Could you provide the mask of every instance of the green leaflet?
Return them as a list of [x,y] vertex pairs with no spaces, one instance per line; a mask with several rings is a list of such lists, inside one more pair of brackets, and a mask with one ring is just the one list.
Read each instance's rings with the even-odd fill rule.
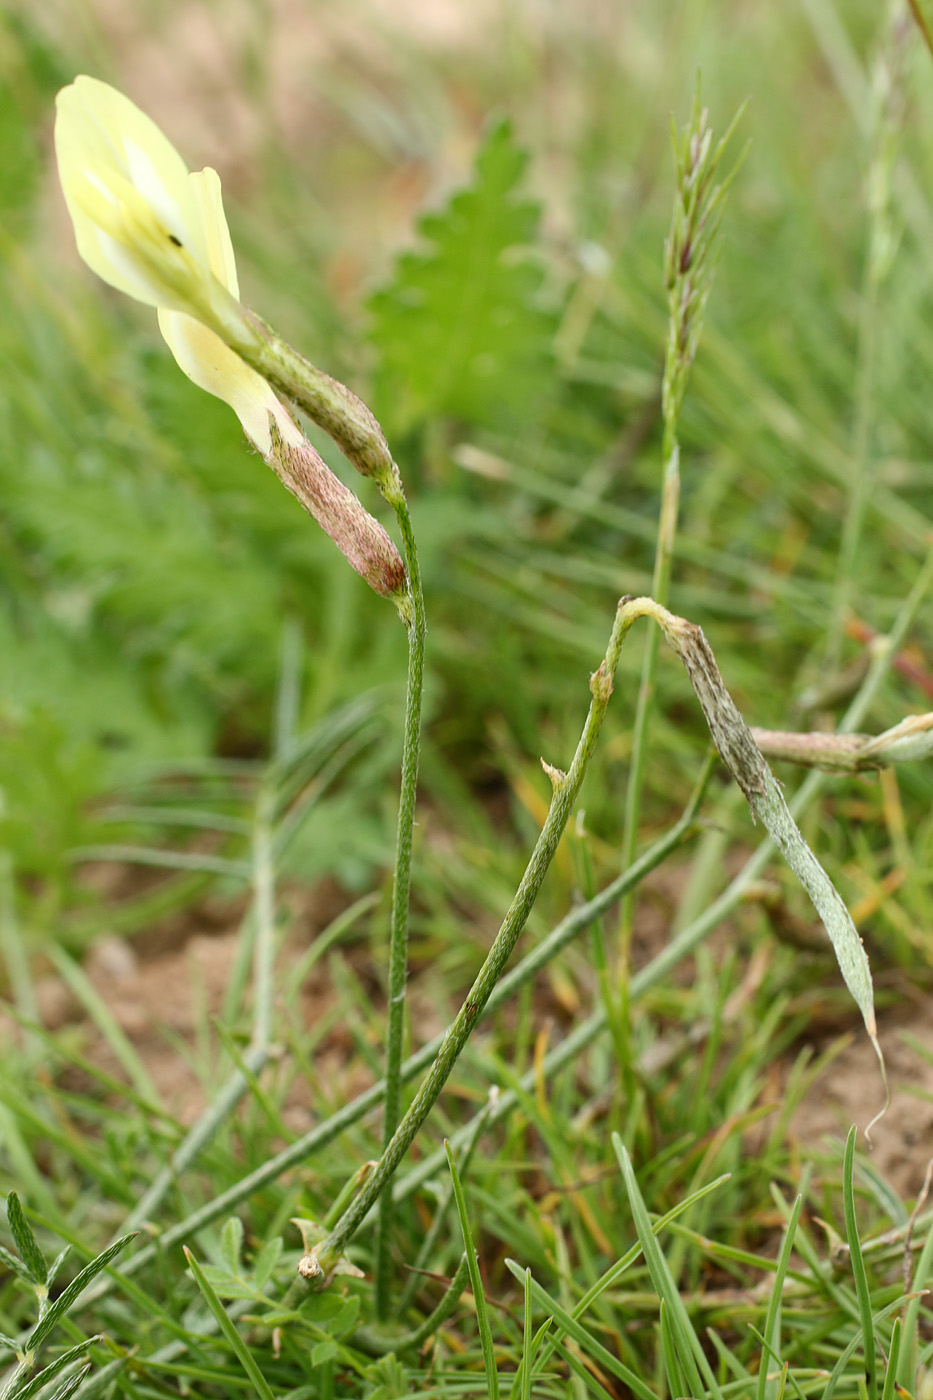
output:
[[370,299],[371,339],[381,355],[376,380],[376,411],[390,437],[418,426],[431,416],[444,415],[490,426],[519,415],[524,419],[550,383],[549,350],[554,321],[538,304],[542,271],[526,254],[538,234],[540,206],[519,193],[527,158],[515,143],[507,121],[493,125],[477,154],[471,186],[454,195],[442,211],[424,216],[418,226],[423,248],[400,255],[391,281]]

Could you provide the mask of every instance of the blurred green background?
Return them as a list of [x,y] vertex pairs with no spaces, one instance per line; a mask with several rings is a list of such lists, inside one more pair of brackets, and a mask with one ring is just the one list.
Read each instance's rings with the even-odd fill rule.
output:
[[[113,839],[101,803],[185,762],[262,759],[272,748],[283,673],[302,729],[369,695],[379,734],[346,765],[292,857],[293,870],[360,890],[390,864],[406,653],[404,631],[249,450],[232,412],[185,381],[159,338],[154,315],[101,285],[77,260],[50,153],[54,93],[80,71],[114,82],[160,123],[192,168],[215,165],[223,182],[244,299],[321,367],[349,382],[376,409],[407,482],[422,551],[429,624],[424,826],[456,833],[465,887],[476,861],[496,906],[547,792],[536,760],[568,761],[619,594],[649,588],[659,492],[659,391],[667,319],[661,255],[673,197],[669,118],[686,119],[698,74],[717,134],[748,98],[735,146],[751,143],[726,212],[721,258],[683,423],[682,512],[671,606],[702,625],[748,722],[781,728],[811,723],[794,706],[825,673],[868,655],[857,634],[839,641],[831,602],[856,437],[864,430],[871,488],[851,611],[862,626],[884,632],[911,586],[929,544],[933,232],[933,64],[904,16],[871,3],[664,0],[331,2],[311,0],[45,0],[0,11],[0,839],[9,850],[27,928],[79,940],[100,894],[74,853]],[[644,811],[650,828],[689,792],[706,736],[684,675],[663,659]],[[586,802],[587,820],[608,871],[618,844],[641,640],[631,639]],[[915,848],[890,936],[929,955],[930,775],[905,769],[898,789]],[[896,842],[877,786],[839,784],[838,810],[865,819],[865,832],[824,813],[823,850],[837,874],[852,860],[880,879]],[[928,705],[929,610],[911,636],[914,673],[893,672],[869,720],[878,729]],[[314,440],[375,513],[380,503],[324,440]]]

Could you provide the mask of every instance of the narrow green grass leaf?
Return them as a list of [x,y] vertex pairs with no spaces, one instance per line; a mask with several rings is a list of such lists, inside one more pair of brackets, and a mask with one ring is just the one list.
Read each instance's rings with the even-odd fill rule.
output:
[[93,1364],[89,1362],[72,1376],[67,1378],[50,1396],[48,1400],[65,1400],[76,1391],[87,1376]]
[[6,1202],[8,1223],[23,1264],[28,1272],[28,1277],[35,1283],[42,1286],[46,1285],[48,1274],[48,1265],[43,1253],[26,1219],[16,1192],[10,1192]]
[[106,1002],[77,963],[60,947],[49,945],[45,950],[56,971],[78,1000],[109,1046],[138,1094],[144,1099],[157,1104],[161,1103],[160,1095],[135,1049],[117,1022]]
[[881,1400],[894,1400],[901,1338],[901,1318],[897,1317],[893,1324],[886,1370]]
[[[713,1328],[707,1327],[706,1335],[713,1346],[720,1360],[742,1389],[750,1393],[752,1378],[746,1368]],[[734,1387],[728,1382],[723,1388],[723,1394],[727,1396]]]
[[[777,1365],[782,1366],[780,1357],[774,1352],[764,1336],[753,1324],[749,1324],[749,1330],[761,1344],[763,1353],[759,1367],[767,1373],[767,1367],[765,1363],[765,1356],[770,1357]],[[789,1379],[799,1400],[805,1400],[804,1394],[795,1376],[790,1374]],[[784,1362],[781,1380],[779,1386],[782,1394],[788,1378],[787,1364]]]
[[917,1261],[913,1277],[914,1296],[909,1301],[905,1311],[902,1336],[903,1343],[900,1349],[898,1385],[909,1393],[914,1392],[918,1362],[920,1308],[922,1300],[918,1292],[927,1286],[927,1282],[933,1274],[933,1225],[931,1223]]
[[869,1400],[877,1400],[877,1380],[870,1291],[857,1228],[853,1179],[855,1144],[858,1129],[853,1125],[850,1129],[846,1143],[843,1167],[843,1196],[846,1234],[849,1247],[851,1267],[861,1316],[866,1378]]
[[[560,1330],[577,1343],[594,1361],[622,1381],[641,1400],[657,1400],[656,1396],[638,1375],[614,1356],[574,1317],[563,1308],[536,1280],[531,1279],[531,1288],[535,1302],[550,1314]],[[524,1273],[514,1261],[505,1259],[506,1266],[516,1279],[523,1283]],[[557,1350],[557,1339],[553,1336],[547,1340],[549,1351]]]
[[273,1393],[249,1349],[246,1345],[191,1250],[185,1247],[184,1254],[196,1282],[221,1332],[234,1352],[261,1400],[275,1400]]
[[[87,1353],[90,1347],[103,1340],[102,1335],[95,1335],[68,1349],[40,1371],[31,1375],[31,1365],[23,1365],[18,1369],[3,1392],[3,1400],[28,1400],[48,1385],[65,1369]],[[83,1368],[76,1377],[70,1377],[61,1388],[67,1393],[76,1387],[85,1372]]]
[[63,1319],[73,1305],[92,1282],[125,1248],[135,1235],[129,1234],[116,1241],[88,1264],[49,1306],[48,1310],[36,1325],[27,1339],[28,1346],[34,1350],[39,1347],[59,1321]]
[[[718,1400],[722,1400],[721,1393],[654,1233],[646,1207],[639,1191],[630,1159],[619,1135],[613,1134],[612,1141],[624,1180],[636,1228],[654,1286],[660,1300],[666,1300],[671,1310],[671,1327],[677,1350],[686,1373],[687,1386],[691,1394],[697,1397],[706,1389]],[[701,1369],[706,1382],[705,1387],[700,1376]]]
[[[595,1395],[601,1400],[608,1394],[607,1388],[597,1379],[579,1356],[575,1354],[565,1342],[557,1341],[554,1349],[573,1374],[579,1378],[588,1393]],[[579,1391],[573,1393],[578,1396]]]
[[[851,1358],[862,1342],[862,1332],[860,1327],[848,1343],[839,1356],[823,1391],[821,1400],[831,1400]],[[874,1317],[872,1324],[876,1325],[897,1311],[904,1305],[905,1297],[901,1295],[883,1308]]]
[[34,1282],[33,1274],[20,1258],[4,1247],[0,1245],[0,1264],[14,1273],[25,1281],[30,1283]]
[[486,1373],[488,1393],[492,1400],[498,1400],[499,1391],[498,1378],[493,1341],[482,1283],[475,1248],[473,1243],[465,1197],[454,1157],[449,1142],[445,1141],[445,1146],[468,1264],[471,1286],[473,1293]]
[[[779,1352],[781,1305],[783,1287],[789,1266],[803,1201],[802,1194],[795,1199],[790,1219],[787,1224],[777,1262],[777,1267],[763,1330],[768,1346],[775,1355]],[[768,1367],[763,1358],[759,1367],[756,1400],[766,1400]]]
[[677,1355],[677,1351],[671,1329],[669,1311],[666,1301],[663,1297],[660,1302],[659,1317],[662,1357],[666,1375],[668,1392],[674,1396],[686,1395],[688,1388]]
[[530,1400],[531,1394],[531,1369],[533,1354],[531,1269],[525,1269],[523,1290],[524,1296],[524,1316],[520,1400]]
[[[602,1275],[583,1295],[571,1311],[571,1315],[575,1320],[581,1318],[597,1299],[621,1277],[643,1255],[640,1243],[633,1246]],[[724,1175],[705,1185],[678,1202],[671,1210],[654,1222],[652,1228],[655,1235],[674,1221],[694,1204],[709,1195],[729,1180],[729,1174]],[[551,1341],[546,1340],[540,1356],[536,1364],[536,1373],[540,1372],[552,1353]]]

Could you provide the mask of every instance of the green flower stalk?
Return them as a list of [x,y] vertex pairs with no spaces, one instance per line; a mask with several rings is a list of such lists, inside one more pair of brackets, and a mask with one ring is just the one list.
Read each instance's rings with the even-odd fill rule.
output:
[[[376,592],[393,600],[407,622],[411,615],[406,574],[400,555],[383,528],[321,459],[263,373],[246,362],[236,347],[250,347],[260,360],[274,338],[240,303],[235,258],[223,208],[219,176],[210,168],[191,173],[160,129],[126,97],[98,80],[82,75],[58,95],[55,142],[62,187],[81,256],[103,281],[158,310],[159,327],[179,366],[196,385],[232,406],[249,439],[287,488],[331,538],[351,564]],[[335,398],[343,387],[329,380]]]

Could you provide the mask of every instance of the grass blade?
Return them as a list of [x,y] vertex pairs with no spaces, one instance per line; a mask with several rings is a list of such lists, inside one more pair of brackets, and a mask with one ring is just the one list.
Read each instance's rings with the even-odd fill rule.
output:
[[850,1129],[846,1143],[843,1168],[843,1195],[846,1232],[853,1276],[860,1312],[864,1342],[865,1369],[869,1400],[877,1400],[877,1381],[871,1300],[866,1271],[857,1230],[853,1178],[855,1143],[857,1128],[853,1125]]
[[894,1400],[901,1335],[901,1320],[898,1316],[893,1323],[888,1360],[881,1400]]
[[[638,1375],[609,1352],[582,1324],[563,1308],[556,1301],[538,1282],[532,1279],[530,1285],[535,1302],[550,1313],[560,1330],[578,1344],[588,1356],[626,1385],[639,1400],[657,1400],[656,1396]],[[523,1281],[524,1273],[514,1261],[506,1259],[506,1266],[516,1279]],[[549,1341],[550,1350],[560,1350],[557,1340],[552,1337]]]
[[679,1362],[670,1323],[670,1312],[665,1300],[661,1298],[659,1316],[662,1354],[667,1381],[668,1394],[676,1396],[686,1395],[687,1389],[682,1368]]
[[[795,1200],[778,1259],[776,1272],[763,1331],[769,1351],[776,1357],[779,1350],[781,1307],[784,1281],[789,1267],[795,1237],[803,1202],[803,1195],[798,1195]],[[756,1400],[765,1400],[767,1393],[767,1381],[768,1367],[763,1356],[759,1367]]]
[[498,1400],[499,1390],[493,1340],[486,1306],[486,1302],[475,1249],[472,1238],[464,1193],[450,1144],[444,1142],[453,1185],[454,1195],[461,1225],[473,1293],[486,1373],[488,1393],[492,1400]]
[[218,1325],[220,1331],[237,1357],[261,1400],[275,1400],[273,1393],[258,1366],[252,1354],[241,1337],[217,1294],[209,1282],[200,1265],[190,1250],[185,1248],[184,1253],[190,1269],[210,1311]]
[[[686,1375],[688,1392],[697,1397],[707,1389],[718,1400],[722,1400],[721,1393],[652,1228],[651,1222],[636,1182],[633,1168],[627,1152],[618,1134],[613,1134],[612,1141],[622,1172],[636,1228],[654,1286],[660,1300],[666,1301],[671,1311],[671,1330]],[[702,1369],[706,1385],[699,1374]]]

